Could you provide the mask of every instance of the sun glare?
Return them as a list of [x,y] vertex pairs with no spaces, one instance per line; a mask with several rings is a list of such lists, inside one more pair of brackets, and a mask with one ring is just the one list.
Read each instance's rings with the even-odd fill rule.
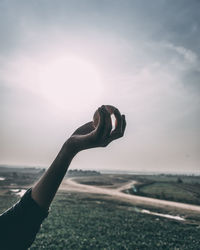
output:
[[78,58],[72,57],[62,57],[54,60],[50,61],[45,65],[42,65],[42,70],[40,70],[39,78],[40,88],[41,94],[46,98],[53,102],[56,105],[62,108],[66,108],[66,105],[74,107],[81,104],[82,106],[89,105],[93,104],[100,96],[102,91],[101,86],[100,77],[97,71],[93,65],[89,63]]
[[102,94],[102,86],[99,72],[93,64],[84,59],[73,56],[63,55],[65,56],[57,55],[51,55],[53,56],[40,57],[35,56],[27,58],[19,58],[10,64],[8,68],[9,72],[8,77],[10,82],[20,87],[27,88],[28,90],[38,94],[50,102],[56,107],[64,110],[73,108],[74,109],[82,108],[86,109],[93,105],[96,107],[98,101]]

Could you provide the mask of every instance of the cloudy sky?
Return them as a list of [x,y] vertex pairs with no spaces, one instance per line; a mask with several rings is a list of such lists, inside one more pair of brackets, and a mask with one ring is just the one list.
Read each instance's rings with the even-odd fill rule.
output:
[[84,151],[77,155],[72,164],[71,168],[104,169],[139,171],[179,171],[196,172],[200,171],[200,28],[200,0],[154,0],[150,1],[140,0],[62,0],[58,1],[50,0],[9,1],[0,0],[0,120],[0,164],[5,164],[43,166],[49,166],[64,142],[79,125],[91,120],[94,112],[101,104],[111,104],[116,106],[126,115],[127,123],[127,129],[124,137],[112,143],[106,148],[95,149]]

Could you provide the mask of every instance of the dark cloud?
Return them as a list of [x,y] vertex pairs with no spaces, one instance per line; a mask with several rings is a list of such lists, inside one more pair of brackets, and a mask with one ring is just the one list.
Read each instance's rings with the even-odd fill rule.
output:
[[172,1],[163,1],[158,0],[154,1],[144,1],[138,0],[121,2],[123,1],[71,1],[34,1],[1,1],[1,6],[0,10],[1,14],[0,30],[1,34],[1,44],[0,48],[4,51],[8,49],[16,48],[31,32],[36,33],[40,30],[45,33],[49,29],[60,28],[65,29],[65,32],[79,32],[82,30],[86,32],[93,29],[101,33],[106,31],[121,35],[126,39],[138,40],[139,39],[149,39],[153,41],[161,41],[166,40],[176,45],[183,46],[196,52],[200,52],[200,38],[199,33],[200,17],[199,12],[200,6],[200,2],[194,0],[188,1],[184,0]]
[[[171,0],[159,1],[136,1],[139,7],[138,12],[141,23],[148,25],[152,25],[151,26],[152,39],[161,41],[166,40],[176,45],[183,46],[192,50],[199,52],[200,46],[200,38],[199,34],[200,26],[200,17],[199,13],[200,5],[200,1],[196,0],[186,1],[188,0],[179,0],[175,1]],[[142,18],[144,21],[142,22]],[[132,2],[135,3],[135,1]]]

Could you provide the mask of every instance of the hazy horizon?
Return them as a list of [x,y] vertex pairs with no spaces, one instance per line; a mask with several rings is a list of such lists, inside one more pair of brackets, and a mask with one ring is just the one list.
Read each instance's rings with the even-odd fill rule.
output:
[[[144,170],[145,171],[139,170],[126,170],[116,169],[112,169],[106,168],[108,169],[99,168],[101,169],[95,168],[77,168],[70,166],[68,170],[89,171],[96,171],[101,173],[102,174],[128,174],[145,175],[149,175],[153,174],[158,175],[163,174],[168,175],[166,174],[173,175],[191,175],[200,176],[200,170],[194,171],[174,171],[176,170],[166,171],[168,170],[162,171],[157,170],[153,171],[153,170],[148,171]],[[0,164],[0,168],[21,169],[32,169],[30,168],[39,169],[46,169],[50,166],[40,166],[28,165],[30,166],[22,165],[16,165]]]
[[0,164],[38,166],[49,166],[59,151],[66,139],[73,133],[76,128],[92,119],[94,111],[103,104],[109,104],[117,106],[122,114],[126,114],[127,126],[124,137],[112,143],[106,148],[101,148],[84,151],[76,156],[70,168],[122,170],[131,171],[149,171],[200,172],[200,21],[200,2],[193,0],[189,1],[185,0],[164,0],[146,1],[142,0],[108,1],[86,0],[82,1],[62,0],[58,2],[52,0],[46,1],[23,0],[19,1],[8,1],[2,0],[0,4],[0,104],[1,121],[0,134]]

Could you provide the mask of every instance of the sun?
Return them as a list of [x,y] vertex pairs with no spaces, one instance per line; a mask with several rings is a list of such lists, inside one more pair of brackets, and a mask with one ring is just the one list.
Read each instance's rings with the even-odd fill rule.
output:
[[74,110],[81,109],[88,110],[89,107],[94,106],[96,107],[99,103],[99,99],[102,95],[103,90],[101,76],[96,66],[87,60],[74,55],[64,54],[63,55],[54,53],[46,55],[33,55],[30,57],[25,56],[17,58],[10,63],[8,69],[9,73],[7,79],[12,85],[29,90],[35,94],[40,95],[44,101],[50,102],[56,109],[67,110]]
[[69,107],[74,108],[81,105],[82,107],[91,105],[96,103],[101,95],[102,91],[102,87],[99,73],[94,65],[80,58],[73,56],[59,56],[61,57],[56,57],[46,63],[47,64],[40,65],[41,68],[38,73],[38,83],[40,87],[40,93],[46,98],[57,106],[64,109],[68,106]]

